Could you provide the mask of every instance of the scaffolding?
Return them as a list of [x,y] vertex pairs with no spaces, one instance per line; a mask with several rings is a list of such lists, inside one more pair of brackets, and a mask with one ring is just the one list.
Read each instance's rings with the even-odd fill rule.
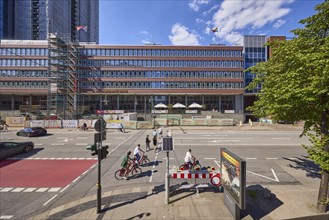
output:
[[78,105],[79,107],[79,68],[78,64],[79,58],[79,45],[78,45],[70,40],[65,41],[54,34],[49,32],[48,41],[48,73],[49,77],[48,82],[47,111],[48,119],[51,115],[55,115],[63,119],[77,119],[79,116]]

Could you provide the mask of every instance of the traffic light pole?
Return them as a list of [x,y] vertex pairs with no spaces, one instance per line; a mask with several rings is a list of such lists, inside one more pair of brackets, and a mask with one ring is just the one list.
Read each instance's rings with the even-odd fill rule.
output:
[[102,149],[101,151],[102,147],[102,142],[97,142],[98,156],[98,174],[97,191],[97,214],[101,213],[101,162],[102,160],[101,155]]

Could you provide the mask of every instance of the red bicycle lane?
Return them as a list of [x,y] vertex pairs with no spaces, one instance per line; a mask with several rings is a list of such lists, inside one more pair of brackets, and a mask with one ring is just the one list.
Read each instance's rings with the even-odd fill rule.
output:
[[92,166],[97,163],[97,160],[0,160],[0,187],[23,187],[27,188],[34,187],[39,188],[48,187],[65,187],[87,170]]

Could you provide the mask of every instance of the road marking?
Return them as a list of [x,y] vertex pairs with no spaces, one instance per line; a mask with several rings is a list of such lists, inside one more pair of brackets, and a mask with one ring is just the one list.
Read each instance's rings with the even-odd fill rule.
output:
[[83,143],[77,143],[74,145],[85,146],[91,145],[93,144]]
[[37,192],[44,192],[48,190],[50,188],[40,188],[35,191]]
[[35,146],[41,146],[45,144],[43,144],[35,144]]
[[277,140],[290,140],[292,138],[272,138],[270,139]]
[[51,144],[52,146],[59,145],[64,145],[64,143],[60,144],[62,143],[55,143]]
[[45,203],[43,205],[45,206],[46,205],[52,200],[58,196],[57,194],[54,196]]
[[74,180],[71,182],[75,182],[81,177],[79,176]]
[[268,160],[275,160],[279,158],[277,158],[265,158]]
[[65,190],[71,185],[69,183],[67,186],[63,188],[60,192],[61,193]]
[[[155,164],[157,160],[158,152],[157,152],[155,156],[154,163],[152,168],[151,175],[149,181],[150,184],[152,181],[153,176],[155,168]],[[169,159],[170,161],[170,158]]]
[[1,220],[7,219],[10,219],[14,216],[12,215],[3,215],[1,216],[0,217]]
[[4,188],[0,190],[0,192],[8,192],[12,190],[13,189],[15,188]]
[[78,137],[75,139],[89,139],[86,137]]
[[273,169],[271,169],[275,179],[262,175],[261,175],[257,173],[252,172],[247,170],[247,172],[253,174],[257,176],[259,176],[272,181],[279,182],[278,178],[277,178],[276,174],[275,174]]
[[248,160],[256,160],[258,158],[245,158]]
[[56,192],[60,190],[62,188],[51,188],[47,191],[50,192]]
[[214,162],[219,166],[217,167],[221,168],[220,161],[218,161],[214,160]]
[[38,188],[27,188],[22,192],[32,192],[36,190]]
[[[169,158],[169,160],[173,160],[175,158]],[[163,158],[163,160],[167,160],[167,158]]]
[[280,182],[276,174],[272,168],[271,170],[272,172],[276,181],[279,182]]
[[215,160],[217,158],[203,158],[206,160]]
[[11,191],[12,192],[21,192],[26,188],[16,188]]
[[293,160],[297,160],[299,158],[291,157],[287,159]]

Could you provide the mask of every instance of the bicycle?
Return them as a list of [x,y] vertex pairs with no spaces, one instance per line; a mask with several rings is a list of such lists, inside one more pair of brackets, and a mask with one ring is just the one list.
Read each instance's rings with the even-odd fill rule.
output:
[[148,159],[147,155],[143,154],[140,160],[138,161],[141,166],[144,166],[150,163],[150,159]]
[[89,131],[88,128],[88,127],[79,126],[79,131]]
[[[131,168],[129,166],[128,169],[127,176],[131,174],[132,177],[136,177],[140,175],[142,172],[142,170],[139,166],[138,168],[138,164],[136,160],[134,159],[132,163]],[[117,170],[114,175],[117,180],[120,180],[124,178],[125,170],[125,168],[120,168],[122,169]]]
[[180,172],[181,171],[186,170],[200,170],[201,168],[201,166],[198,159],[197,161],[195,157],[191,157],[193,158],[193,161],[191,167],[190,166],[188,163],[185,163],[179,167]]

